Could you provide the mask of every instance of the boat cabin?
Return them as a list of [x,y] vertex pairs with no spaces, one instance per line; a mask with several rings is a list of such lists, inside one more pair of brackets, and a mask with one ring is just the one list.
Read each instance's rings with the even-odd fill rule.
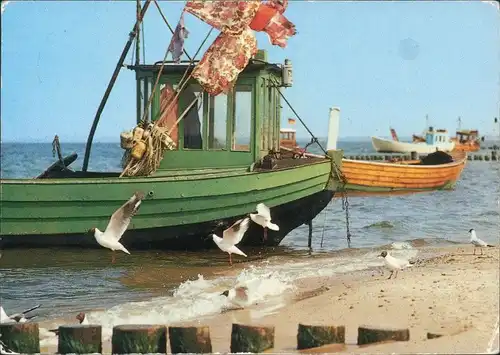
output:
[[280,146],[291,149],[295,149],[297,147],[296,138],[296,130],[291,128],[281,128],[280,131]]
[[426,138],[425,140],[427,145],[433,145],[450,142],[450,139],[447,130],[443,129],[440,129],[434,130],[433,127],[429,127],[429,129],[426,133]]
[[466,143],[471,141],[474,142],[478,140],[478,134],[479,136],[478,130],[457,130],[456,133],[456,140],[460,143]]
[[[202,90],[196,79],[191,79],[181,92],[177,99],[172,100],[189,63],[180,63],[166,62],[162,70],[158,88],[155,93],[150,109],[145,118],[149,122],[161,121],[157,125],[171,130],[170,136],[176,145],[173,149],[166,152],[159,169],[180,169],[249,166],[269,153],[269,150],[279,150],[281,111],[281,97],[278,91],[282,87],[291,85],[283,82],[283,65],[267,63],[267,52],[260,50],[240,74],[231,92],[212,96]],[[154,65],[127,66],[136,72],[137,88],[137,122],[141,120],[151,92],[161,66],[161,62]],[[183,116],[187,109],[187,114],[177,123],[179,117]]]

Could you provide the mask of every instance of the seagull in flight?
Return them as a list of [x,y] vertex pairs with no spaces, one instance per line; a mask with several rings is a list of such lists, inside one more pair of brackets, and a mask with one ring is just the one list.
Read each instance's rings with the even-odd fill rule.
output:
[[95,238],[99,245],[112,250],[112,263],[115,263],[115,251],[120,250],[127,254],[131,253],[119,242],[122,236],[128,227],[132,218],[137,212],[145,195],[143,192],[135,192],[133,196],[117,210],[113,214],[104,232],[94,227],[89,232],[93,233]]
[[256,214],[250,212],[250,217],[253,222],[262,226],[264,230],[264,240],[267,240],[267,228],[275,231],[279,231],[279,226],[271,222],[271,218],[270,209],[263,203],[259,203],[256,208],[257,210]]
[[235,222],[232,226],[227,229],[223,231],[223,237],[221,238],[215,234],[211,234],[213,240],[218,247],[223,251],[229,253],[229,262],[232,266],[232,259],[231,254],[236,254],[247,257],[247,255],[243,252],[236,246],[242,239],[249,226],[250,219],[246,217]]
[[481,252],[481,255],[483,255],[483,247],[495,247],[492,245],[488,244],[482,240],[478,238],[474,229],[470,229],[469,232],[471,236],[470,238],[470,242],[474,247],[474,254],[475,256],[476,248],[480,248]]
[[41,305],[39,304],[22,312],[10,315],[10,316],[6,314],[6,313],[2,306],[0,306],[0,323],[13,323],[15,322],[20,323],[24,323],[36,317],[36,315],[28,316],[26,314],[34,310],[39,308]]
[[388,278],[389,280],[393,276],[394,272],[396,273],[394,277],[395,279],[397,276],[398,271],[406,268],[412,266],[413,263],[403,259],[399,259],[392,256],[386,251],[382,251],[382,253],[378,256],[384,258],[385,265],[391,272],[390,276]]

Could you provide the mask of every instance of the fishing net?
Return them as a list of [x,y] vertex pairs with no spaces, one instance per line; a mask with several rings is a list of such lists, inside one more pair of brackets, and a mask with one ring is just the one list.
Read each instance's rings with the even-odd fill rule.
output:
[[[164,127],[160,127],[157,125],[149,124],[143,128],[144,124],[141,124],[137,126],[144,129],[144,133],[141,141],[136,141],[133,148],[126,149],[122,158],[122,166],[124,169],[120,176],[148,176],[154,173],[159,167],[164,155],[167,150],[172,150],[176,149],[176,144],[167,133],[167,129]],[[140,156],[139,160],[136,158]]]

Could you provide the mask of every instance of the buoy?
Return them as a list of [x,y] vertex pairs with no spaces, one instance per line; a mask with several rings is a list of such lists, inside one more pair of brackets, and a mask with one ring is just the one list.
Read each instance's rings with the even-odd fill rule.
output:
[[171,352],[174,354],[179,353],[212,353],[212,348],[209,327],[203,326],[205,327],[169,327],[168,329]]
[[238,324],[233,324],[232,326],[230,352],[233,353],[247,352],[258,353],[274,348],[274,327],[249,326]]
[[143,156],[146,150],[146,144],[142,141],[135,141],[134,145],[132,149],[131,154],[134,159],[138,160],[142,159]]
[[38,323],[27,322],[27,323],[17,323],[0,324],[0,329],[1,341],[5,344],[6,350],[22,354],[35,354],[40,353],[39,332],[39,328]]
[[165,326],[159,325],[118,325],[113,328],[112,343],[112,354],[119,354],[146,353],[160,353],[165,354],[167,347],[167,331]]
[[120,145],[122,149],[131,149],[133,146],[133,133],[129,131],[130,132],[122,132],[120,135]]
[[358,337],[357,341],[358,345],[363,345],[385,341],[409,341],[410,336],[409,329],[401,329],[379,328],[363,326],[359,326],[358,329]]
[[135,127],[133,131],[133,139],[134,141],[138,141],[142,139],[144,131],[144,129],[140,127]]
[[73,325],[69,326],[59,326],[58,343],[58,354],[79,354],[102,353],[102,329],[101,325]]
[[345,344],[345,326],[317,326],[298,324],[297,341],[297,348],[298,350],[318,347],[331,344]]

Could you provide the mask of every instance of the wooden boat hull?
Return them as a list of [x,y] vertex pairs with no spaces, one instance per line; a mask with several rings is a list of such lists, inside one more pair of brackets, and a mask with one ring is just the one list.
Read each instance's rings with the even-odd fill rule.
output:
[[[212,245],[213,241],[204,239],[218,227],[226,225],[255,210],[257,203],[263,202],[271,208],[273,218],[280,226],[280,232],[269,231],[266,245],[278,245],[291,230],[315,217],[331,199],[338,185],[331,177],[331,161],[323,158],[312,161],[296,160],[298,165],[270,170],[259,170],[249,171],[238,169],[187,170],[144,178],[92,177],[73,179],[36,179],[2,180],[1,219],[1,236],[5,247],[22,246],[63,245],[98,246],[93,237],[85,232],[94,227],[104,230],[112,213],[137,190],[144,191],[147,197],[123,237],[124,243],[136,247],[186,248],[190,249]],[[263,232],[261,226],[253,226],[240,244],[261,245]],[[340,161],[342,151],[331,153],[339,155],[336,160]]]
[[460,176],[467,161],[466,154],[455,155],[455,161],[451,163],[436,165],[415,165],[408,162],[393,163],[385,162],[359,161],[355,160],[343,159],[342,164],[342,170],[347,180],[346,190],[350,192],[358,192],[361,194],[398,193],[453,189]]
[[420,154],[428,154],[436,151],[437,149],[441,151],[449,152],[453,150],[456,142],[445,142],[433,145],[427,144],[423,142],[412,143],[406,142],[401,142],[392,140],[384,139],[377,137],[371,137],[373,147],[377,152],[386,153],[407,153],[416,152]]
[[455,141],[455,146],[454,151],[471,152],[475,152],[480,150],[480,144],[477,142],[473,144],[469,143],[459,143]]

